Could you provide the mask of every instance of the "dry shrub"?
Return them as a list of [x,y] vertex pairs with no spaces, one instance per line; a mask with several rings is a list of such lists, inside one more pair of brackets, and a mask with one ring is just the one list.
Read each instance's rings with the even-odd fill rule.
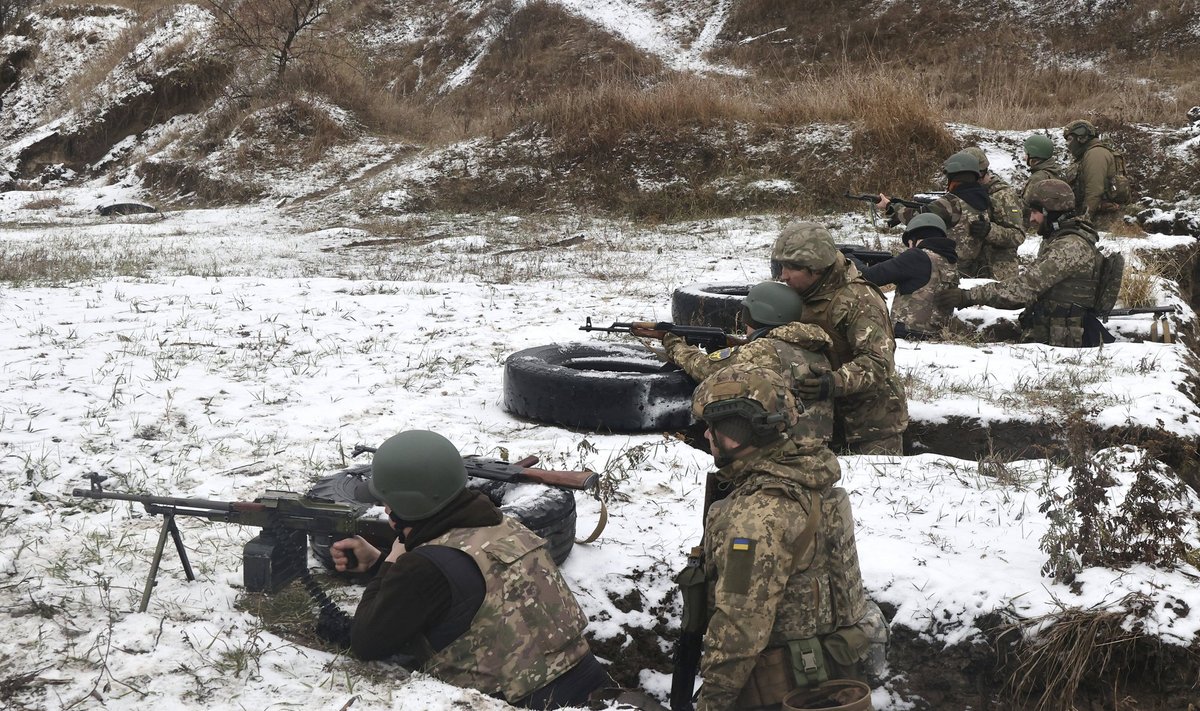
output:
[[58,196],[50,196],[52,197],[35,198],[21,205],[19,209],[37,210],[58,208],[63,206],[64,202],[62,198]]
[[1123,275],[1119,295],[1120,302],[1129,308],[1151,307],[1157,305],[1157,286],[1165,279],[1165,275],[1170,269],[1168,265],[1158,261],[1153,261],[1137,266],[1127,265]]
[[1015,701],[1031,700],[1033,711],[1053,711],[1076,708],[1074,703],[1081,688],[1099,682],[1115,692],[1138,670],[1149,665],[1154,655],[1145,651],[1161,646],[1161,640],[1143,634],[1140,619],[1154,612],[1155,604],[1148,596],[1130,592],[1113,610],[1066,608],[1058,612],[1004,626],[999,631],[1002,637],[1013,635],[1029,640],[1020,646],[1019,654],[1021,661],[1012,668],[1005,685],[1006,692]]

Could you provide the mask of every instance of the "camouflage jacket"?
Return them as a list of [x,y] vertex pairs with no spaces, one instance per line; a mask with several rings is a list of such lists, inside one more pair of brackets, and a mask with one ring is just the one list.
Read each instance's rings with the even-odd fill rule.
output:
[[855,267],[839,254],[838,259],[821,279],[801,295],[806,301],[802,321],[819,325],[833,339],[832,364],[842,387],[834,402],[835,420],[841,420],[846,443],[856,443],[889,437],[904,432],[908,423],[907,404],[903,388],[894,366],[895,345],[891,320],[882,292],[863,278]]
[[948,259],[931,250],[922,250],[930,262],[930,278],[924,285],[910,293],[896,293],[893,300],[892,315],[894,321],[919,336],[936,336],[950,320],[953,309],[937,307],[934,298],[937,294],[959,285],[958,269]]
[[922,208],[903,208],[895,213],[901,223],[906,224],[917,214],[924,212],[939,215],[947,227],[947,234],[956,244],[957,266],[961,274],[969,276],[978,274],[980,257],[986,243],[984,239],[978,238],[970,234],[969,224],[974,221],[986,219],[985,211],[974,208],[961,198],[953,193],[947,193]]
[[704,682],[697,708],[701,711],[733,709],[761,651],[787,643],[829,633],[840,627],[855,624],[865,612],[865,601],[848,502],[843,491],[832,487],[839,477],[838,469],[811,467],[790,442],[774,449],[755,452],[718,471],[717,478],[733,484],[732,494],[711,506],[706,518],[705,561],[710,615],[701,670]]
[[990,174],[987,184],[991,206],[989,210],[989,218],[992,225],[985,239],[993,248],[1014,250],[1026,241],[1023,226],[1023,201],[1011,185],[998,176]]
[[[688,345],[683,338],[669,333],[663,341],[668,357],[698,382],[725,367],[737,364],[747,364],[764,367],[781,375],[788,387],[794,391],[796,381],[831,371],[829,355],[833,340],[817,324],[791,323],[771,329],[763,334],[753,336],[747,344],[734,348],[726,348],[707,355],[697,347]],[[830,442],[833,432],[833,403],[827,401],[801,401],[798,424],[789,431],[789,435],[798,446],[822,448],[824,457],[833,455],[823,448]]]
[[486,595],[467,632],[426,661],[423,670],[450,684],[472,688],[510,700],[522,699],[553,681],[590,654],[583,633],[587,620],[546,549],[544,540],[506,516],[498,526],[454,529],[426,544],[452,547],[470,555],[482,573],[486,584]]
[[1063,180],[1071,185],[1076,197],[1076,209],[1079,214],[1095,215],[1102,201],[1106,200],[1106,192],[1117,171],[1116,158],[1109,146],[1099,139],[1092,139],[1086,146],[1081,156],[1069,166]]
[[[1021,319],[1026,339],[1058,345],[1071,345],[1063,340],[1073,340],[1077,334],[1064,334],[1059,337],[1051,337],[1043,333],[1048,319],[1071,319],[1070,329],[1082,328],[1079,317],[1090,309],[1095,299],[1102,256],[1097,247],[1098,236],[1091,224],[1085,220],[1072,218],[1062,221],[1051,235],[1043,239],[1035,263],[1020,276],[1009,281],[988,283],[969,289],[969,297],[975,303],[1001,308],[1027,308]],[[1037,334],[1028,333],[1036,328]]]

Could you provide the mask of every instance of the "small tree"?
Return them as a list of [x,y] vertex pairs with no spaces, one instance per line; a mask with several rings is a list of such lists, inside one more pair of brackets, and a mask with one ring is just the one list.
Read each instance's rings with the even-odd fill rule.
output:
[[0,36],[6,35],[15,25],[27,15],[38,2],[38,0],[0,0]]
[[276,79],[282,79],[290,62],[308,52],[299,41],[302,35],[313,29],[322,18],[328,14],[333,0],[204,0],[216,15],[221,36],[233,47],[247,50],[273,62]]

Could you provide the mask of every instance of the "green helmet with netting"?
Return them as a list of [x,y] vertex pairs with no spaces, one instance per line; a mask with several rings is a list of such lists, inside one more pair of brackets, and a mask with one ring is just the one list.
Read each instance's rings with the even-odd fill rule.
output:
[[772,249],[772,262],[782,264],[788,264],[817,271],[823,270],[836,262],[840,253],[830,233],[825,227],[813,222],[799,222],[786,225],[777,238]]
[[[692,412],[695,417],[706,422],[714,436],[713,441],[720,451],[716,462],[722,466],[733,460],[738,453],[751,446],[767,446],[785,438],[787,430],[797,423],[799,415],[794,397],[779,374],[767,368],[740,363],[724,368],[703,380],[693,393]],[[716,435],[723,435],[734,443],[731,447]]]
[[987,172],[989,169],[990,163],[985,152],[980,148],[976,146],[970,146],[961,151],[971,155],[976,158],[980,172]]
[[380,500],[389,506],[395,516],[406,521],[422,521],[443,510],[466,486],[467,476],[461,455],[455,446],[439,434],[425,430],[409,430],[390,437],[375,452],[372,462],[372,474],[369,484],[370,491]]
[[795,290],[783,283],[772,281],[766,281],[752,286],[742,303],[743,321],[754,327],[777,326],[799,321],[803,314],[804,301]]
[[1030,208],[1043,212],[1067,213],[1075,210],[1075,196],[1071,186],[1059,179],[1050,178],[1037,183],[1032,187],[1028,201]]
[[1066,138],[1073,136],[1080,140],[1085,141],[1099,136],[1099,132],[1095,125],[1086,120],[1080,119],[1069,122],[1063,129],[1063,136]]
[[951,155],[943,164],[943,174],[950,175],[968,172],[974,174],[977,178],[982,175],[982,172],[979,161],[976,157],[969,152],[964,150]]
[[1043,134],[1035,134],[1024,140],[1024,150],[1026,155],[1031,158],[1043,159],[1048,159],[1052,157],[1054,153],[1054,146],[1050,137]]

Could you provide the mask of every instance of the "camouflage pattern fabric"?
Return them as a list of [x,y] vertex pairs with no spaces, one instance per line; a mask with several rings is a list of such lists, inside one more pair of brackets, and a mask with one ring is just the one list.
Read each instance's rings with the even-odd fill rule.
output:
[[[704,680],[697,708],[703,711],[734,708],[761,652],[793,640],[831,633],[843,626],[855,624],[866,615],[866,599],[863,591],[848,500],[842,490],[831,488],[840,475],[836,468],[813,468],[790,441],[777,447],[752,453],[717,472],[718,479],[734,486],[730,496],[712,505],[706,518],[705,555],[711,616],[705,638],[705,651],[700,672]],[[816,506],[822,507],[815,527],[808,527]]]
[[[802,295],[805,300],[803,322],[819,325],[833,340],[832,362],[842,386],[840,393],[834,400],[835,424],[840,421],[846,445],[851,448],[861,443],[888,438],[903,432],[908,424],[907,402],[903,388],[894,366],[895,343],[892,331],[892,320],[881,292],[861,276],[856,268],[839,254],[839,258],[821,279]],[[897,448],[893,454],[902,454]]]
[[454,529],[427,544],[447,546],[467,552],[482,572],[486,585],[485,598],[468,631],[427,661],[422,670],[446,682],[516,701],[545,686],[579,663],[590,651],[582,632],[588,622],[545,547],[545,541],[508,517],[503,517],[501,524],[491,527]]
[[1020,276],[1011,280],[986,284],[972,288],[968,293],[973,303],[1008,309],[1027,307],[1020,320],[1023,341],[1045,343],[1056,346],[1077,347],[1083,345],[1083,317],[1094,303],[1103,258],[1097,247],[1098,235],[1089,222],[1076,218],[1062,220],[1056,230],[1042,241],[1036,261]]
[[782,262],[787,262],[814,270],[821,270],[834,263],[840,254],[829,233],[823,226],[812,222],[800,222],[787,224],[777,237],[772,249],[772,259]]
[[989,174],[985,180],[991,203],[989,214],[991,227],[981,248],[979,269],[980,275],[1002,280],[1014,277],[1019,273],[1019,260],[1016,249],[1024,242],[1026,236],[1023,227],[1024,203],[1013,187],[1000,177]]
[[984,212],[974,208],[954,194],[947,193],[920,209],[904,207],[893,214],[903,224],[907,224],[917,213],[926,212],[935,214],[942,218],[947,227],[947,236],[956,242],[957,268],[962,276],[978,277],[980,269],[980,256],[985,244],[984,240],[971,235],[968,228],[970,222],[986,218]]
[[[828,353],[832,346],[832,340],[820,327],[812,324],[792,323],[774,328],[744,345],[707,354],[698,348],[687,344],[683,338],[669,333],[663,340],[668,358],[698,382],[721,370],[733,366],[761,367],[778,374],[787,388],[794,392],[797,380],[831,371]],[[826,448],[833,435],[833,403],[827,401],[802,401],[796,425],[789,429],[789,435],[799,447],[822,449],[821,457],[832,456]]]
[[1076,209],[1078,214],[1091,218],[1101,212],[1113,212],[1119,206],[1107,202],[1106,189],[1117,172],[1116,159],[1112,150],[1101,139],[1092,139],[1085,146],[1081,157],[1071,164],[1062,179],[1071,185],[1076,197]]
[[1023,216],[1023,225],[1026,230],[1030,228],[1029,216],[1030,210],[1029,204],[1033,188],[1040,182],[1047,179],[1062,179],[1063,170],[1055,158],[1051,157],[1037,162],[1030,165],[1031,174],[1023,186],[1021,193]]
[[956,267],[943,257],[929,250],[924,250],[931,263],[931,272],[929,280],[924,286],[909,294],[896,293],[892,306],[892,318],[894,322],[903,324],[910,331],[920,335],[937,335],[952,317],[953,309],[938,307],[933,299],[936,295],[948,289],[958,287],[959,277]]

